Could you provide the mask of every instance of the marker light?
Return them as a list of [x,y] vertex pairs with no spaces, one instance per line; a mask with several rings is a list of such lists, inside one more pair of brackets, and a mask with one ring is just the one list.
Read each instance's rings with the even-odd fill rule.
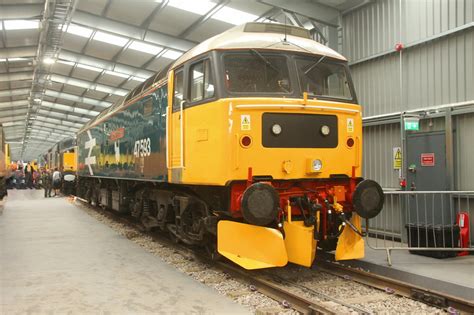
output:
[[251,145],[252,141],[250,136],[243,136],[241,139],[241,145],[244,147],[249,147]]
[[272,127],[272,131],[274,135],[279,135],[281,133],[282,129],[280,125],[278,124],[274,124]]
[[312,167],[313,171],[320,171],[322,167],[322,163],[321,160],[317,159],[316,159],[312,161]]
[[354,139],[352,138],[348,138],[347,141],[347,146],[349,147],[353,147],[354,143]]
[[323,125],[320,130],[321,134],[324,136],[328,136],[330,132],[330,127],[326,125]]

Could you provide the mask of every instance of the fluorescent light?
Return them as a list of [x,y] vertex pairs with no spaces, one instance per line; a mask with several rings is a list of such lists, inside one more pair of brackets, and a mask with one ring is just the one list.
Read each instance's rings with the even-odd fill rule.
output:
[[114,45],[122,47],[128,42],[128,39],[123,37],[117,36],[102,32],[98,31],[94,36],[93,39],[96,40],[108,43]]
[[43,59],[43,63],[47,64],[51,64],[55,63],[55,59],[54,59],[50,57],[46,57]]
[[4,20],[5,30],[13,30],[34,29],[38,29],[39,27],[39,21],[37,20]]
[[88,28],[73,24],[70,24],[67,28],[67,33],[73,34],[79,36],[89,38],[91,35],[93,31],[93,30]]
[[74,66],[75,64],[75,62],[66,61],[62,60],[58,60],[58,63],[64,64],[70,66]]
[[239,10],[231,8],[226,6],[221,9],[215,13],[211,18],[215,19],[228,23],[232,24],[237,25],[256,20],[258,16]]
[[146,80],[146,79],[134,76],[132,76],[131,79],[136,81],[143,82]]
[[161,51],[164,49],[162,47],[153,45],[138,41],[133,41],[131,45],[128,48],[139,51],[154,55],[156,55]]
[[168,59],[173,59],[173,60],[178,58],[184,53],[172,50],[168,50],[161,56]]
[[29,59],[27,58],[8,58],[9,63],[10,62],[21,61],[26,61]]
[[6,62],[6,59],[0,58],[0,62]]
[[129,78],[129,75],[113,71],[106,70],[105,73],[111,75],[123,78]]
[[217,4],[213,2],[206,0],[170,0],[168,4],[168,6],[174,7],[183,10],[197,14],[202,15],[206,14],[209,11]]
[[77,67],[80,68],[85,69],[97,72],[101,72],[104,70],[96,67],[95,67],[83,64],[79,64],[78,62]]
[[36,98],[35,97],[34,102],[41,102],[41,99],[40,98]]

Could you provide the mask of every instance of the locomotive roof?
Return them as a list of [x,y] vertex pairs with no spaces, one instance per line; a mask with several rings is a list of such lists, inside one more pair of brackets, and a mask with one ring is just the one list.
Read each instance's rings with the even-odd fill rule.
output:
[[216,50],[249,49],[266,49],[290,51],[322,55],[346,61],[345,57],[328,47],[310,38],[309,31],[303,28],[276,23],[260,23],[252,22],[237,26],[213,37],[192,48],[184,54],[173,64],[172,69],[193,58],[209,51]]
[[120,100],[110,107],[105,109],[96,117],[92,119],[81,128],[77,133],[81,133],[86,130],[95,123],[104,119],[109,114],[117,111],[130,100],[136,97],[139,97],[140,93],[146,90],[152,85],[166,78],[167,72],[193,58],[212,50],[254,49],[262,49],[288,51],[324,55],[337,59],[347,61],[343,56],[330,48],[312,39],[308,30],[303,28],[294,26],[277,23],[270,23],[250,22],[230,29],[203,42],[194,47],[181,56],[172,66],[167,67],[138,86],[125,97]]

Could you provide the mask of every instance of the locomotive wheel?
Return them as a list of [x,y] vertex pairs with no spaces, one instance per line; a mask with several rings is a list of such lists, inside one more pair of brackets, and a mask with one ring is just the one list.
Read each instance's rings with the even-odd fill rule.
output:
[[332,238],[330,239],[326,239],[318,242],[317,245],[319,248],[326,252],[328,252],[336,250],[338,238]]

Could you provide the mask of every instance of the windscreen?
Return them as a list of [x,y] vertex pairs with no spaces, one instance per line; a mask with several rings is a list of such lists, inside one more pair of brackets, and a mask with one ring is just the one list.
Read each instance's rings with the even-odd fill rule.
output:
[[347,68],[342,64],[325,59],[325,56],[321,56],[317,57],[296,57],[296,64],[300,85],[302,92],[306,92],[310,95],[332,98],[353,99],[348,80]]
[[228,91],[238,93],[263,94],[274,93],[287,94],[291,93],[291,87],[288,66],[287,57],[283,55],[279,55],[251,50],[252,51],[228,54],[224,56],[225,78],[225,84]]

